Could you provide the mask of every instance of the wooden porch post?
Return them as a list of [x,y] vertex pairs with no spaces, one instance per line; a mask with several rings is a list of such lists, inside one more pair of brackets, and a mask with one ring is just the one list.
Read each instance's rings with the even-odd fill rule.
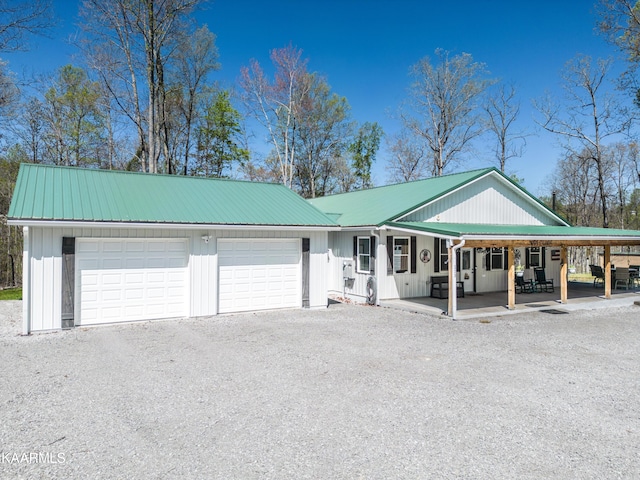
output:
[[604,282],[605,291],[604,296],[607,300],[611,298],[611,272],[610,249],[610,245],[604,245],[604,273],[605,277]]
[[561,298],[560,300],[562,304],[566,304],[568,297],[568,290],[567,275],[568,271],[567,258],[567,246],[561,246],[561,261],[560,278]]
[[508,249],[508,309],[511,310],[515,309],[515,301],[516,297],[515,288],[515,250],[513,246],[509,246]]
[[456,284],[453,280],[453,269],[452,252],[453,254],[452,246],[452,242],[447,241],[448,261],[448,284],[449,288],[448,299],[448,309],[447,311],[449,316],[453,316],[453,298],[457,295]]

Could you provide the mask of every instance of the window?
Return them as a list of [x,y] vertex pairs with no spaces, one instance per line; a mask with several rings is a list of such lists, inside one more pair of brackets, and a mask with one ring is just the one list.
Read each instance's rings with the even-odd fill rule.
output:
[[358,237],[357,242],[357,272],[370,272],[371,248],[370,237]]
[[393,250],[394,254],[393,258],[394,270],[395,273],[406,273],[409,269],[409,255],[410,251],[409,244],[409,238],[405,237],[394,237],[394,248]]
[[495,248],[491,248],[491,270],[503,269],[503,258],[504,254],[502,248],[497,248],[493,247]]
[[439,248],[439,258],[435,260],[439,262],[439,271],[448,271],[448,252],[446,239],[437,239],[440,245]]
[[532,247],[528,249],[528,253],[529,257],[527,263],[529,267],[540,267],[541,265],[541,248],[539,247]]

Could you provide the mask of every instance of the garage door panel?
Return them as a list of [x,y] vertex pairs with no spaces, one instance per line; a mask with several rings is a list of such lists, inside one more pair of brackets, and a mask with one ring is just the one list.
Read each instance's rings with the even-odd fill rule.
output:
[[[186,316],[188,312],[188,279],[187,270],[188,258],[186,241],[180,240],[152,239],[78,239],[76,251],[76,261],[80,314],[79,324],[91,324]],[[163,252],[173,249],[171,253],[163,257]]]
[[218,243],[219,285],[219,312],[223,313],[276,308],[300,307],[300,239],[252,239],[221,239]]

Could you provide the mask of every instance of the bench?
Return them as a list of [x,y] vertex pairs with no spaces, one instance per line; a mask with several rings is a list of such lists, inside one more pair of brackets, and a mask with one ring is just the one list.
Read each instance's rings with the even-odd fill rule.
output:
[[[448,276],[432,276],[430,280],[431,284],[430,291],[430,297],[436,297],[435,293],[437,292],[437,298],[448,298],[449,282]],[[457,297],[464,297],[464,285],[463,281],[456,281],[456,291]]]

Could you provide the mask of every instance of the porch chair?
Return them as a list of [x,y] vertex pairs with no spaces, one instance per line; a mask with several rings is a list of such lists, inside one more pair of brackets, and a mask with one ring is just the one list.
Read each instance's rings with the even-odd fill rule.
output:
[[544,268],[540,267],[536,267],[534,270],[534,276],[535,280],[534,284],[536,289],[537,289],[541,292],[554,292],[553,279],[547,280]]
[[630,265],[629,269],[630,273],[631,282],[630,282],[633,288],[636,288],[640,282],[640,266],[636,265]]
[[600,281],[604,286],[604,273],[603,268],[597,265],[590,265],[591,273],[594,278],[593,284],[594,288],[595,288],[598,281]]
[[623,287],[628,290],[631,280],[630,275],[629,268],[620,267],[616,269],[615,276],[615,284],[614,288],[617,289],[619,284],[622,284]]
[[516,293],[534,293],[534,285],[533,280],[526,280],[521,276],[516,275],[515,279]]

